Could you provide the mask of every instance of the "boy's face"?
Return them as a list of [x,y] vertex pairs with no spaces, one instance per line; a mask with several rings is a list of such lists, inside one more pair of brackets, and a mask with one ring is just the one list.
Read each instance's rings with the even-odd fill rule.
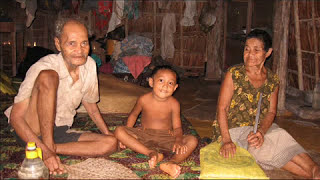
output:
[[159,100],[164,100],[171,96],[178,86],[178,84],[176,84],[176,77],[175,73],[169,70],[165,69],[161,69],[155,74],[153,78],[149,78],[149,84],[152,88],[153,86],[153,96]]

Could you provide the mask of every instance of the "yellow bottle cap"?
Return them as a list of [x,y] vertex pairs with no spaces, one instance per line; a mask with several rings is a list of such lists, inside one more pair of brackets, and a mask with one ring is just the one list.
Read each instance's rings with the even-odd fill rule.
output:
[[27,150],[26,153],[26,158],[29,159],[33,159],[38,158],[38,152],[34,150],[32,151]]
[[28,150],[35,150],[36,149],[36,145],[35,142],[28,142],[27,147]]
[[27,147],[26,154],[26,158],[29,159],[34,159],[39,157],[42,157],[42,153],[41,156],[38,154],[41,153],[41,149],[40,151],[36,149],[39,149],[37,148],[36,147],[35,142],[28,142]]

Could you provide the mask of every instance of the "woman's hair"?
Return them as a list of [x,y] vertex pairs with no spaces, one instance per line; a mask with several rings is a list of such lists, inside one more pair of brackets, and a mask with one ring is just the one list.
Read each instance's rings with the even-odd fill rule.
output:
[[176,83],[179,84],[179,78],[178,73],[171,67],[173,66],[167,65],[162,65],[160,66],[156,66],[153,70],[151,76],[152,77],[154,77],[156,73],[160,70],[168,70],[172,72],[176,75]]
[[78,16],[72,16],[70,17],[60,17],[56,20],[55,25],[55,37],[61,38],[60,37],[61,35],[64,27],[66,23],[71,22],[71,21],[76,23],[79,24],[83,25],[87,30],[88,32],[88,29],[86,25],[83,20],[84,19],[82,19]]
[[246,40],[253,38],[256,38],[262,41],[264,45],[264,50],[267,51],[272,47],[272,39],[270,35],[265,31],[260,29],[255,29],[253,30],[247,35]]

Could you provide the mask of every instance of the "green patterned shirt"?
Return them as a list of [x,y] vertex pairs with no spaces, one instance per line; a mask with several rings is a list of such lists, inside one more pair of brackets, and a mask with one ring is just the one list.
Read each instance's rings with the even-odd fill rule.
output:
[[[244,126],[253,126],[255,123],[255,119],[259,97],[261,92],[263,93],[261,105],[261,111],[259,119],[263,120],[268,111],[270,104],[270,98],[271,94],[276,88],[279,84],[279,80],[277,75],[267,68],[267,78],[264,84],[260,88],[255,88],[250,82],[246,73],[244,64],[240,64],[232,67],[227,70],[232,74],[232,76],[234,91],[229,108],[229,110],[227,113],[228,125],[229,129],[232,128]],[[213,122],[213,141],[220,140],[220,130],[217,118]]]

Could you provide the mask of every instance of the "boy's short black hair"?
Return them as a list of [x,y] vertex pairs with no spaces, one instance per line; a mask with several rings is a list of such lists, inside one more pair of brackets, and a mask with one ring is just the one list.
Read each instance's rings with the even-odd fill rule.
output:
[[272,47],[272,39],[270,35],[266,31],[259,29],[255,29],[253,30],[247,35],[246,40],[250,39],[251,38],[256,38],[262,41],[264,45],[264,50],[267,51]]
[[152,79],[156,73],[160,70],[169,70],[173,72],[176,76],[176,84],[179,84],[179,78],[178,74],[174,68],[172,66],[168,65],[162,65],[160,66],[156,66],[153,70],[151,75]]

